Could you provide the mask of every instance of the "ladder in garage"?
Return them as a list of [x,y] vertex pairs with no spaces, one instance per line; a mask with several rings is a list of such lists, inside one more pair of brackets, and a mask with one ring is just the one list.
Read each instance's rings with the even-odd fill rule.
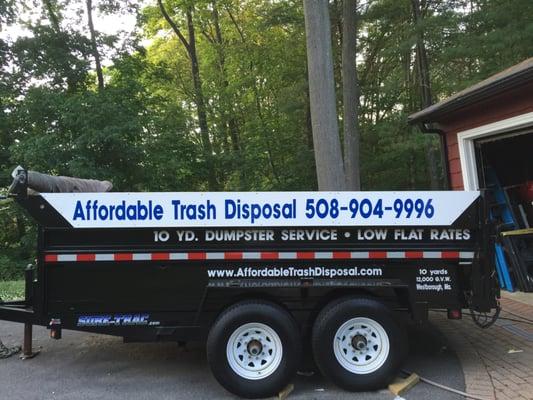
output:
[[[512,209],[510,205],[509,197],[500,183],[494,169],[489,166],[486,169],[486,186],[491,191],[493,200],[489,206],[489,216],[492,221],[497,221],[497,233],[504,231],[518,229],[518,225]],[[497,270],[500,287],[512,292],[514,287],[510,274],[511,269],[506,261],[504,248],[501,243],[497,242],[495,244],[496,271]]]

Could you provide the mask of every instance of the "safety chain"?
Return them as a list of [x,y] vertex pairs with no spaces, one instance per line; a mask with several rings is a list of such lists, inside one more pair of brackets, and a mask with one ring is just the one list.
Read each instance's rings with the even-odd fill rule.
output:
[[20,352],[21,351],[21,347],[20,346],[10,347],[12,348],[7,347],[3,344],[1,340],[0,341],[0,359],[3,359],[8,358]]
[[478,312],[470,308],[471,316],[474,323],[480,328],[485,329],[491,326],[496,322],[499,317],[501,310],[500,302],[498,301],[494,312]]

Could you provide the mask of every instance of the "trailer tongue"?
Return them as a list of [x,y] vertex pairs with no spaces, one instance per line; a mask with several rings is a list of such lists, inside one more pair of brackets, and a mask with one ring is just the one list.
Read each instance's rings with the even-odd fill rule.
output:
[[38,259],[33,273],[28,276],[26,302],[0,304],[0,319],[49,326],[53,337],[60,337],[63,328],[122,336],[126,341],[207,340],[208,359],[215,378],[228,390],[243,397],[265,397],[280,391],[294,375],[303,351],[312,351],[320,371],[335,383],[348,390],[374,389],[386,385],[398,370],[406,350],[405,334],[397,313],[409,313],[416,321],[425,321],[430,309],[447,309],[456,318],[465,307],[486,313],[497,306],[491,238],[479,192],[342,192],[166,193],[48,192],[28,194],[33,174],[19,169],[10,195],[38,222]]

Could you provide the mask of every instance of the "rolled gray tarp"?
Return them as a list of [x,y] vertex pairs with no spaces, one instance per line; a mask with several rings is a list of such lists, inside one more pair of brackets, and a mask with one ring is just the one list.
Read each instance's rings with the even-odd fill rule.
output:
[[33,171],[27,171],[28,183],[28,188],[36,192],[49,193],[89,192],[109,192],[113,186],[111,182],[107,181],[102,181],[90,179],[85,179],[61,176],[53,176]]

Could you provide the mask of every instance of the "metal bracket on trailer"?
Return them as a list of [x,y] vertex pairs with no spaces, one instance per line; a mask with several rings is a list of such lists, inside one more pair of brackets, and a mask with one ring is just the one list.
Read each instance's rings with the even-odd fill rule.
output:
[[24,323],[28,323],[32,324],[37,321],[35,321],[35,316],[34,312],[32,308],[28,308],[25,302],[17,301],[12,302],[6,302],[0,303],[0,320],[4,320],[14,322]]

